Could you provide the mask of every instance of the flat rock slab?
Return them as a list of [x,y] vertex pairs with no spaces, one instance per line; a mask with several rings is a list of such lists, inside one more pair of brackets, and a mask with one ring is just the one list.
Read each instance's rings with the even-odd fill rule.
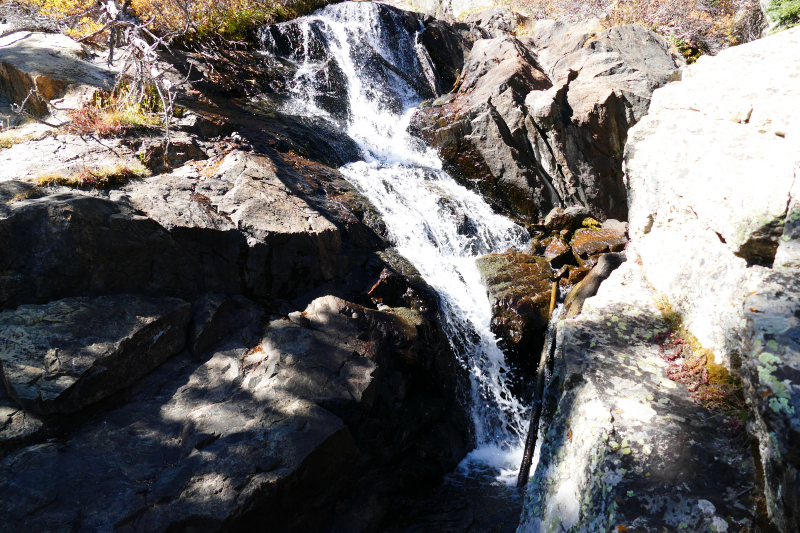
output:
[[746,446],[734,441],[722,428],[722,416],[693,403],[685,386],[666,379],[667,362],[661,359],[655,337],[669,327],[656,307],[653,292],[635,261],[627,261],[610,275],[595,297],[586,300],[581,316],[559,322],[555,372],[545,394],[559,405],[542,443],[540,461],[527,488],[519,533],[537,533],[547,531],[679,531],[706,532],[739,531],[756,520],[752,496],[757,492],[755,466]]
[[82,297],[65,299],[42,305],[23,305],[15,310],[0,312],[0,360],[4,384],[9,394],[27,411],[40,414],[73,413],[134,382],[183,348],[190,316],[190,304],[176,298],[149,298],[133,295],[121,295],[92,298]]

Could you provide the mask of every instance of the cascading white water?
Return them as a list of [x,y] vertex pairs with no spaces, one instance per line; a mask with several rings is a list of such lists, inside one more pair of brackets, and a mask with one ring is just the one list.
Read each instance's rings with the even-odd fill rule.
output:
[[[398,251],[412,263],[440,296],[445,330],[462,365],[469,371],[472,389],[472,415],[477,446],[461,466],[467,468],[476,464],[492,467],[497,475],[509,484],[515,480],[527,427],[528,409],[513,397],[505,380],[508,369],[490,327],[491,308],[475,264],[476,257],[525,245],[528,233],[508,219],[495,213],[479,196],[463,187],[443,171],[438,155],[407,133],[408,122],[421,99],[418,87],[435,85],[420,63],[420,48],[402,19],[374,3],[348,2],[329,6],[295,22],[291,32],[300,29],[303,45],[293,58],[299,68],[289,89],[293,97],[284,111],[309,116],[335,118],[315,104],[321,85],[308,82],[331,76],[331,58],[345,77],[349,112],[344,127],[362,150],[364,160],[346,165],[339,171],[376,206]],[[277,45],[267,33],[263,42],[268,52]],[[318,46],[325,46],[326,55],[314,54]]]

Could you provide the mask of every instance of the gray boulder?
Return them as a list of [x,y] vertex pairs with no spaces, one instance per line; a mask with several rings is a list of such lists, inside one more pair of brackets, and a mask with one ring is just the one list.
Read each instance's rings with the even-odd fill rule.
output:
[[109,191],[77,190],[65,187],[35,187],[28,183],[13,181],[0,183],[0,281],[0,307],[12,308],[24,303],[41,303],[70,296],[127,292],[154,295],[166,294],[188,298],[207,292],[292,299],[365,263],[370,252],[383,242],[362,220],[376,221],[369,206],[336,171],[320,167],[293,169],[277,158],[234,151],[227,156],[185,166],[169,174],[129,182],[124,188]]
[[129,385],[183,349],[190,316],[190,304],[174,298],[149,298],[131,295],[93,298],[70,298],[43,305],[23,305],[15,310],[0,312],[0,342],[4,347],[0,355],[4,385],[11,396],[27,411],[37,414],[72,413]]
[[437,100],[432,107],[420,110],[414,118],[412,130],[436,147],[456,177],[494,200],[498,209],[531,223],[544,216],[554,207],[578,205],[588,207],[595,218],[627,219],[626,193],[621,164],[628,129],[646,113],[653,90],[665,82],[677,66],[669,51],[668,43],[656,34],[637,26],[624,26],[597,33],[560,22],[539,21],[532,35],[518,39],[508,36],[476,43],[463,71],[463,80],[454,96]]
[[[377,312],[325,295],[291,318],[272,316],[265,330],[258,313],[248,313],[243,326],[198,363],[186,352],[172,358],[126,392],[126,403],[83,423],[81,428],[50,443],[28,446],[5,456],[0,469],[0,508],[8,527],[16,531],[60,530],[59,524],[90,531],[125,530],[167,531],[200,528],[204,531],[240,531],[264,529],[292,532],[321,530],[337,511],[348,524],[348,504],[358,509],[352,516],[370,521],[369,512],[387,513],[391,493],[404,478],[437,477],[455,466],[463,455],[465,446],[442,390],[442,367],[435,360],[423,317],[411,311]],[[356,482],[363,477],[368,488],[370,508],[346,500]],[[388,467],[399,473],[394,479],[377,476]]]

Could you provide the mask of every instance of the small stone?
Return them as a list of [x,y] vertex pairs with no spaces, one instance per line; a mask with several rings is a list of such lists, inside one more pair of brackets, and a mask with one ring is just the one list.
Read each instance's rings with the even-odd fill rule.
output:
[[607,229],[594,230],[590,229],[582,229],[575,232],[573,243],[573,249],[576,256],[589,256],[605,252],[617,252],[623,249],[627,241],[625,237],[613,230]]
[[568,279],[571,284],[576,284],[583,280],[590,271],[590,268],[582,267],[572,267],[569,271],[569,275]]
[[553,238],[545,250],[543,255],[550,263],[553,268],[559,268],[565,265],[570,259],[570,249],[568,245],[561,240],[561,238]]

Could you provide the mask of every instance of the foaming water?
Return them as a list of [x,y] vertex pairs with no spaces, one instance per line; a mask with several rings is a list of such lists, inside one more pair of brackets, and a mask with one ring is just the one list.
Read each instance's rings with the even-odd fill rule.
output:
[[[461,363],[469,373],[476,447],[451,476],[487,475],[504,484],[513,485],[521,460],[529,410],[511,394],[506,379],[508,367],[490,327],[491,307],[474,261],[478,256],[524,246],[529,238],[525,230],[503,216],[497,215],[480,196],[466,189],[444,172],[437,154],[407,133],[409,121],[425,92],[435,95],[437,88],[431,77],[427,55],[416,43],[414,31],[399,16],[373,3],[349,2],[330,6],[298,20],[303,38],[303,51],[294,59],[299,67],[290,88],[293,97],[284,111],[338,120],[318,105],[321,85],[308,82],[342,73],[346,86],[347,115],[341,126],[360,146],[364,160],[346,165],[339,170],[379,210],[396,249],[415,266],[439,295],[444,328]],[[274,38],[265,38],[265,48],[276,47]],[[322,45],[325,55],[313,52]]]

